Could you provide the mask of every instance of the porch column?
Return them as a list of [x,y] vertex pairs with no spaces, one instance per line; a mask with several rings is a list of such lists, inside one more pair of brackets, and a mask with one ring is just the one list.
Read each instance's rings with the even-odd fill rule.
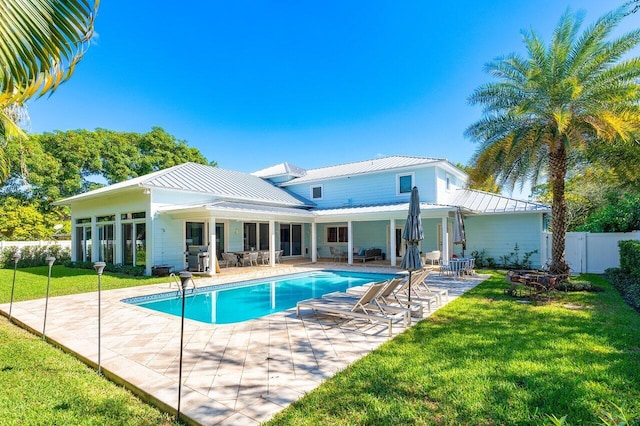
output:
[[269,220],[269,233],[270,237],[269,246],[269,253],[270,265],[271,267],[275,267],[275,250],[276,244],[275,221],[273,220]]
[[121,221],[121,213],[118,211],[116,214],[114,228],[115,226],[114,233],[115,255],[114,259],[116,264],[123,264],[123,237]]
[[98,228],[96,218],[96,216],[91,216],[91,232],[92,234],[91,239],[92,243],[91,252],[91,262],[93,263],[100,260],[100,241],[98,233]]
[[390,222],[390,251],[389,255],[390,261],[390,266],[396,266],[396,250],[397,252],[395,233],[395,228],[396,226],[395,219],[391,219]]
[[216,275],[216,258],[217,260],[216,243],[217,239],[216,232],[216,220],[214,215],[210,215],[209,224],[209,231],[210,235],[209,242],[209,246],[208,271],[208,275]]
[[450,256],[448,242],[448,217],[446,216],[442,218],[442,237],[441,235],[442,242],[442,260],[444,265],[449,265],[449,260]]
[[316,223],[314,222],[310,224],[311,228],[311,257],[312,263],[317,263],[317,230]]
[[347,254],[348,264],[353,264],[353,238],[352,225],[352,221],[348,221],[348,242],[347,249],[348,253]]

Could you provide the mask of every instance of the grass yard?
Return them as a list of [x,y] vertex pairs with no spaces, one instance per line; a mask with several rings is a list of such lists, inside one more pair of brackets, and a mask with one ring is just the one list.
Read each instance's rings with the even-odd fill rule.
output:
[[[340,373],[275,417],[269,425],[435,424],[440,425],[549,424],[564,417],[565,424],[603,424],[602,417],[619,414],[619,406],[633,425],[640,421],[640,317],[605,280],[597,276],[585,276],[605,291],[589,293],[559,293],[550,303],[526,304],[502,293],[506,285],[504,274],[494,273],[492,278]],[[141,402],[129,392],[99,376],[81,362],[11,324],[0,316],[0,424],[81,424],[164,425],[175,424],[171,417]],[[51,283],[51,296],[97,290],[96,272],[54,266]],[[47,279],[47,266],[17,270],[15,301],[44,297]],[[117,288],[165,282],[167,278],[136,278],[105,274],[102,280],[103,289]],[[0,304],[9,301],[13,270],[0,270]]]
[[[95,271],[84,269],[68,268],[61,265],[53,265],[52,270],[50,288],[50,297],[72,294],[97,291],[98,277]],[[44,298],[46,294],[48,266],[22,268],[17,270],[16,275],[14,294],[14,302],[24,300]],[[105,290],[168,282],[168,278],[148,277],[136,277],[116,274],[104,273],[101,280],[101,288]],[[13,269],[0,269],[0,303],[9,303],[13,277]]]
[[559,293],[551,303],[526,304],[502,293],[506,285],[504,274],[494,274],[491,279],[343,371],[276,416],[268,425],[433,424],[437,425],[552,424],[565,416],[565,424],[603,424],[602,418],[620,414],[616,406],[620,407],[632,425],[640,423],[640,315],[626,304],[608,282],[597,276],[584,276],[605,291],[589,293]]
[[[0,425],[176,425],[174,418],[141,401],[125,389],[97,375],[95,371],[74,357],[44,342],[39,338],[9,323],[5,316],[0,316]],[[54,296],[93,291],[97,291],[97,275],[94,271],[53,266],[52,273],[50,295]],[[45,297],[48,267],[17,269],[14,301]],[[109,289],[135,286],[167,281],[167,278],[138,278],[104,274],[102,280],[102,289]],[[0,303],[9,302],[14,270],[0,269]]]

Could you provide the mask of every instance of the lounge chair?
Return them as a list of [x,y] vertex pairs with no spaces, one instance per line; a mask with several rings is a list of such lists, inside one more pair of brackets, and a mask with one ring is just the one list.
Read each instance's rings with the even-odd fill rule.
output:
[[[374,308],[378,308],[380,312],[384,314],[391,313],[401,313],[409,315],[409,321],[410,323],[411,309],[398,301],[399,306],[390,304],[389,302],[393,303],[397,301],[397,298],[393,297],[393,293],[398,285],[398,281],[382,281],[371,285],[383,284],[382,288],[369,304]],[[347,292],[335,292],[324,295],[322,299],[334,299],[338,298],[343,299],[348,299],[357,303],[363,294],[355,294]],[[423,312],[422,305],[413,304],[413,307],[416,313],[416,316],[422,317]]]
[[[412,315],[422,319],[423,316],[423,305],[420,300],[410,302],[401,294],[397,294],[397,290],[401,288],[407,279],[406,277],[398,277],[389,280],[376,298],[381,304],[396,304],[403,308],[406,308],[410,310]],[[358,295],[362,294],[362,290],[350,289],[347,290],[347,294]],[[426,300],[429,311],[431,311],[431,300]],[[331,296],[336,293],[332,293],[326,296]]]
[[427,270],[427,272],[420,276],[420,281],[416,280],[416,287],[418,294],[422,293],[433,294],[437,295],[439,306],[443,303],[442,299],[444,296],[448,302],[448,289],[444,288],[436,288],[429,285],[427,279],[431,271],[432,270]]
[[300,310],[303,308],[338,316],[345,318],[356,318],[365,319],[371,321],[379,321],[387,323],[389,336],[392,337],[392,323],[394,319],[401,319],[408,325],[410,318],[407,312],[400,313],[391,315],[380,312],[379,307],[373,302],[375,298],[386,284],[384,283],[370,285],[361,297],[354,301],[347,298],[336,298],[332,299],[324,298],[309,299],[297,303],[297,316],[300,317]]
[[442,299],[440,295],[424,288],[424,281],[430,273],[432,269],[421,269],[423,270],[416,271],[411,274],[411,280],[409,283],[409,277],[403,280],[401,287],[396,290],[396,294],[398,297],[402,296],[402,298],[411,299],[411,301],[427,302],[430,310],[431,310],[431,303],[435,302],[441,305],[442,303]]

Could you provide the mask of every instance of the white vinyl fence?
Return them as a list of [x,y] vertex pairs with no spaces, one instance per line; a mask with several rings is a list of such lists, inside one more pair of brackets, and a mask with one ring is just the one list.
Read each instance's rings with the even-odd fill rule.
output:
[[71,240],[55,240],[47,241],[41,240],[43,241],[0,241],[0,250],[10,247],[15,247],[20,248],[28,246],[37,246],[42,247],[52,245],[57,245],[62,248],[66,248],[71,249]]
[[[627,233],[601,233],[579,232],[570,232],[566,233],[565,255],[566,260],[571,269],[572,273],[603,273],[608,268],[619,267],[620,265],[618,242],[625,240],[640,240],[640,230]],[[543,233],[542,238],[542,252],[541,261],[550,263],[551,259],[552,233]]]

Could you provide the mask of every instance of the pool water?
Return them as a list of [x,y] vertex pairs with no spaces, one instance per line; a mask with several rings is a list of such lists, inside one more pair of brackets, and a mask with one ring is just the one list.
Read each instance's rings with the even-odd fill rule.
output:
[[[240,322],[260,317],[295,307],[298,301],[318,297],[336,291],[345,291],[349,288],[369,283],[393,278],[395,275],[333,271],[321,271],[317,272],[276,277],[272,279],[239,283],[230,288],[216,289],[209,287],[198,289],[195,294],[187,295],[185,302],[185,317],[194,320],[214,324],[227,324]],[[153,296],[149,301],[149,297],[128,299],[125,302],[181,317],[182,300],[179,291]]]

